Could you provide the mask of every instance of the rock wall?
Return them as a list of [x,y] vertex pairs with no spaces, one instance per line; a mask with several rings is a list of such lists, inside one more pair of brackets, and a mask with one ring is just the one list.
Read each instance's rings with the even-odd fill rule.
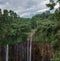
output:
[[54,53],[53,49],[49,43],[39,43],[41,44],[37,43],[33,43],[32,46],[32,61],[51,61],[51,60],[53,57]]
[[[53,56],[54,52],[53,54],[53,50],[49,43],[37,43],[33,42],[32,45],[32,54],[31,52],[32,56],[31,59],[32,57],[31,61],[50,61],[50,60]],[[21,42],[23,43],[19,43],[9,47],[9,61],[27,61],[27,42]],[[0,61],[5,61],[5,48],[0,46]]]

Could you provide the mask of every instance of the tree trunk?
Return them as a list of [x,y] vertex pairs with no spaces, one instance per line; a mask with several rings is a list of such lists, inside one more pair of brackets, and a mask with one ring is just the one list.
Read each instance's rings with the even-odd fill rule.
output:
[[9,51],[9,47],[7,43],[6,48],[6,61],[8,61],[8,57],[9,59],[8,55]]

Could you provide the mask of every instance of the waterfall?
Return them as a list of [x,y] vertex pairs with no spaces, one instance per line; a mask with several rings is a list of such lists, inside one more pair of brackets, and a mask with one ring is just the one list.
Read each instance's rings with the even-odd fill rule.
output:
[[32,47],[32,35],[30,35],[27,40],[27,61],[31,61],[31,53],[32,49],[31,51]]
[[6,48],[6,61],[8,61],[8,57],[9,59],[8,55],[9,51],[8,53],[9,48],[7,43]]

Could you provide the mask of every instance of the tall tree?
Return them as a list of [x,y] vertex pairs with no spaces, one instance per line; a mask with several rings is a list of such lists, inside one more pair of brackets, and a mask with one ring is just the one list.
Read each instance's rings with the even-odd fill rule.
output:
[[54,0],[50,0],[50,3],[45,5],[48,5],[46,6],[50,8],[50,10],[54,9],[54,8],[56,4]]
[[54,8],[57,4],[58,2],[59,6],[58,8],[60,11],[60,0],[50,0],[50,3],[45,5],[47,5],[47,7],[50,7],[50,10],[54,9]]
[[50,8],[50,10],[54,9],[54,8],[57,4],[58,2],[59,6],[56,10],[55,13],[55,17],[59,22],[60,18],[60,0],[50,0],[50,3],[45,5],[48,5],[46,6]]

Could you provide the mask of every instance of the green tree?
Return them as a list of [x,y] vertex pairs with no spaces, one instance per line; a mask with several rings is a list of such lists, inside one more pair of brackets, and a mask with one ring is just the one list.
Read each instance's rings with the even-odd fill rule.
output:
[[55,13],[55,17],[59,22],[60,18],[60,0],[50,0],[50,3],[45,5],[50,8],[50,10],[54,9],[54,8],[57,4],[58,3],[59,3],[59,7],[56,9]]
[[58,10],[60,10],[60,0],[50,0],[50,3],[45,5],[47,5],[47,7],[50,7],[50,10],[54,9],[54,8],[57,4],[58,2],[59,4]]
[[31,28],[33,29],[37,28],[37,20],[34,18],[32,18],[31,21]]

